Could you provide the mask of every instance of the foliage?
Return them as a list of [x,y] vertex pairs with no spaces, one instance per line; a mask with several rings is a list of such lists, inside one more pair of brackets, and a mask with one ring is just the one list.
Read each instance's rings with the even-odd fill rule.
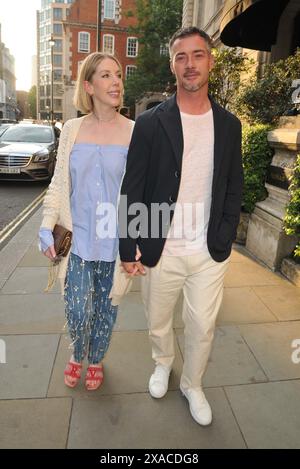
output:
[[36,114],[36,96],[37,90],[35,85],[33,86],[32,86],[28,94],[28,102],[30,110],[30,117],[34,119],[36,119],[37,115]]
[[[130,28],[130,32],[139,38],[139,54],[137,60],[137,70],[135,74],[127,79],[125,85],[125,104],[129,106],[139,99],[147,92],[162,92],[174,85],[174,78],[170,70],[168,54],[161,53],[161,47],[167,45],[170,38],[176,30],[181,27],[183,0],[150,0],[136,0],[136,14],[138,22],[137,26]],[[129,11],[126,15],[131,16],[132,12]]]
[[254,209],[257,202],[265,199],[267,195],[267,192],[265,188],[265,182],[267,173],[267,169],[272,159],[272,150],[267,141],[267,132],[272,129],[270,126],[259,124],[253,126],[243,125],[242,148],[244,175],[244,186],[242,207],[244,211],[251,213]]
[[220,105],[226,108],[233,106],[241,81],[241,74],[249,72],[254,63],[254,61],[241,54],[235,47],[231,49],[213,49],[213,53],[215,61],[214,66],[210,74],[209,87],[209,92]]
[[298,49],[295,54],[285,59],[265,66],[264,74],[261,78],[256,75],[249,83],[243,86],[237,97],[236,104],[236,109],[239,115],[250,123],[256,123],[269,124],[273,125],[277,123],[280,116],[282,115],[292,107],[291,97],[292,91],[292,81],[299,78],[300,62],[300,49]]
[[[290,185],[289,189],[290,195],[290,201],[288,205],[286,210],[286,214],[284,220],[284,228],[287,235],[295,235],[300,237],[300,153],[297,158]],[[299,242],[294,252],[294,259],[300,264],[300,242]]]

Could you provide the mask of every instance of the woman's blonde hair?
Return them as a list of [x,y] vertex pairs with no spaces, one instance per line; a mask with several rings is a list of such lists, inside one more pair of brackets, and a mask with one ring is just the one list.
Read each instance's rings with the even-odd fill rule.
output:
[[[81,113],[86,114],[92,112],[93,108],[93,101],[91,96],[87,92],[84,87],[84,81],[91,82],[93,76],[96,71],[98,65],[105,59],[109,59],[114,60],[120,69],[122,74],[122,67],[118,59],[113,55],[105,53],[98,52],[94,52],[86,57],[81,65],[78,78],[76,84],[74,97],[73,101],[74,105]],[[123,105],[120,103],[120,107]]]

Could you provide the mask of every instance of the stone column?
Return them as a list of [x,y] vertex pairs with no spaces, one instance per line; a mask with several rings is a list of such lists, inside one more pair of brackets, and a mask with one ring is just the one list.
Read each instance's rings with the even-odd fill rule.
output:
[[283,219],[285,215],[286,206],[289,200],[288,188],[289,184],[289,177],[294,166],[297,154],[300,152],[300,116],[295,117],[282,117],[280,120],[280,128],[276,129],[268,133],[268,139],[270,146],[274,149],[275,153],[269,169],[266,186],[268,193],[267,199],[256,204],[256,207],[250,218],[246,244],[246,248],[256,257],[267,265],[273,270],[278,270],[284,257],[291,254],[297,243],[297,237],[286,235],[283,230]]

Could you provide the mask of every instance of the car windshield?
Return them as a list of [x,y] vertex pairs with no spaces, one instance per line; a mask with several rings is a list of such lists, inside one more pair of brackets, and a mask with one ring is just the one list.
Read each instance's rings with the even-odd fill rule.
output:
[[8,142],[20,142],[41,143],[51,143],[53,139],[52,131],[50,127],[44,127],[22,126],[24,127],[18,126],[9,128],[1,135],[0,140]]
[[3,124],[5,125],[0,125],[0,137],[4,132],[9,126],[9,123],[8,125]]

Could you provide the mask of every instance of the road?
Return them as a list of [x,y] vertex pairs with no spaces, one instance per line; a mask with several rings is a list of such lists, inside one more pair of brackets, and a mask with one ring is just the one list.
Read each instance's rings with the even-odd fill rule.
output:
[[39,183],[21,182],[8,182],[0,181],[0,232],[9,223],[20,213],[42,192],[46,189],[48,183],[37,182]]

